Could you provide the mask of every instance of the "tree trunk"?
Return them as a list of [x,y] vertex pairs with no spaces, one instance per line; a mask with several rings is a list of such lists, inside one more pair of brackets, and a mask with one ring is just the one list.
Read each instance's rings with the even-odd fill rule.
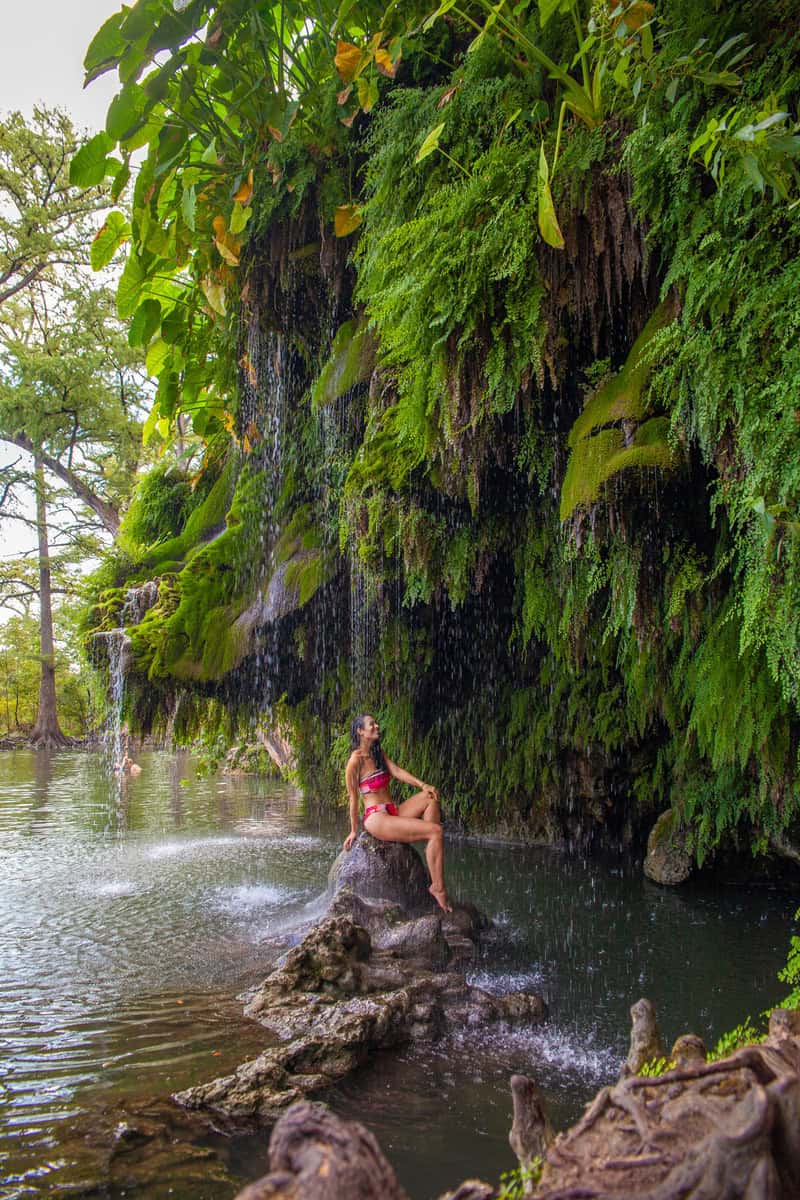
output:
[[59,726],[56,703],[55,664],[51,594],[51,584],[44,471],[41,459],[37,456],[35,460],[35,483],[39,558],[40,642],[41,676],[37,717],[31,736],[31,743],[38,748],[57,748],[66,746],[68,742]]

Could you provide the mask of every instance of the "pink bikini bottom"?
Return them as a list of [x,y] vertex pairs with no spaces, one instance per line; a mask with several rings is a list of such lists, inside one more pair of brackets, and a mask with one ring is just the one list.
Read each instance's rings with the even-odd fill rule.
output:
[[363,819],[365,823],[369,816],[375,812],[382,811],[390,815],[395,816],[399,815],[398,810],[395,804],[390,802],[386,804],[377,804],[366,807]]

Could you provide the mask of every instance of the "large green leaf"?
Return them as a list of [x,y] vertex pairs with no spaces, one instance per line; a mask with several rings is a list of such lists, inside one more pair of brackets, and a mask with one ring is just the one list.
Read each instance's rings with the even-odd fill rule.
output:
[[92,187],[101,183],[106,173],[106,160],[113,143],[106,133],[100,132],[83,145],[70,162],[70,183],[78,187]]
[[420,162],[438,148],[439,139],[445,126],[444,121],[428,133],[416,155],[415,162]]
[[107,112],[106,123],[106,132],[115,141],[119,141],[140,122],[151,102],[143,88],[134,80],[130,80],[116,97],[112,101]]
[[93,241],[90,252],[91,267],[95,270],[99,270],[108,265],[121,245],[130,237],[131,228],[123,213],[116,211],[111,211],[107,216],[104,224]]
[[137,307],[143,286],[147,277],[147,273],[138,255],[132,252],[129,255],[118,286],[117,295],[117,308],[120,318],[125,319],[132,316]]
[[126,39],[121,35],[120,29],[125,13],[121,11],[113,15],[102,25],[91,42],[84,58],[84,65],[86,72],[85,84],[90,82],[115,66],[127,45]]
[[560,249],[564,247],[564,240],[556,214],[549,179],[549,169],[543,143],[540,148],[539,166],[537,181],[538,203],[538,225],[543,238],[547,244]]
[[149,298],[143,301],[137,309],[129,329],[128,339],[130,346],[147,346],[161,323],[161,306],[157,300]]

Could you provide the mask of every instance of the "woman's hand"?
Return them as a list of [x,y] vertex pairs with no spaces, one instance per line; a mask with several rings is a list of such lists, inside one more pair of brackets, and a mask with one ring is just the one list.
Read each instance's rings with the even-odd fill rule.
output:
[[422,791],[432,799],[438,801],[439,797],[438,789],[429,784],[423,783],[422,786]]
[[343,848],[345,851],[349,851],[354,843],[358,835],[358,831],[356,831],[348,834],[343,843]]

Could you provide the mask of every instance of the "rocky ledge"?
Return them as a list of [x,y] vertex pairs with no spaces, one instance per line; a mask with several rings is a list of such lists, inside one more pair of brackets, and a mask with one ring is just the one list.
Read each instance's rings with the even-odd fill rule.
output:
[[[556,1137],[535,1084],[523,1075],[511,1077],[514,1117],[509,1140],[522,1168],[518,1183],[509,1191],[478,1180],[467,1180],[439,1200],[495,1200],[513,1195],[538,1200],[752,1200],[797,1200],[800,1186],[800,1012],[774,1010],[765,1042],[745,1046],[723,1059],[709,1063],[700,1038],[690,1034],[679,1038],[669,1055],[673,1067],[660,1076],[640,1075],[633,1070],[645,1051],[662,1048],[651,1003],[642,999],[632,1008],[633,1026],[630,1054],[620,1083],[602,1089],[575,1127]],[[342,1121],[322,1105],[303,1102],[292,1107],[276,1124],[270,1143],[270,1173],[241,1192],[236,1200],[335,1200],[357,1196],[361,1200],[409,1200],[372,1134],[359,1124]]]
[[174,1100],[187,1108],[208,1110],[236,1120],[275,1121],[293,1102],[327,1089],[366,1060],[373,1051],[440,1037],[448,1028],[499,1023],[536,1025],[546,1018],[546,1005],[538,994],[519,992],[498,997],[468,984],[461,967],[474,958],[481,937],[489,933],[489,922],[471,904],[455,903],[451,914],[438,910],[428,893],[424,866],[411,847],[378,842],[363,832],[350,853],[340,855],[330,873],[328,914],[278,961],[264,981],[246,996],[245,1012],[271,1032],[276,1043],[229,1075],[175,1094]]

